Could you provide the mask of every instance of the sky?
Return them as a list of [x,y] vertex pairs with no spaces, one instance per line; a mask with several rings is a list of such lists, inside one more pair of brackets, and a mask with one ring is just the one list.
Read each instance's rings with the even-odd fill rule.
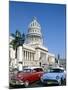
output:
[[9,33],[15,33],[16,30],[18,30],[22,33],[23,33],[27,34],[28,28],[29,23],[31,22],[34,16],[36,17],[41,26],[41,30],[43,37],[44,42],[44,46],[48,48],[49,52],[50,52],[56,55],[57,56],[59,54],[61,58],[65,58],[65,54],[66,50],[65,52],[66,43],[65,45],[66,41],[66,5],[64,4],[48,4],[44,3],[46,4],[38,3],[28,3],[22,2],[10,1],[9,4]]

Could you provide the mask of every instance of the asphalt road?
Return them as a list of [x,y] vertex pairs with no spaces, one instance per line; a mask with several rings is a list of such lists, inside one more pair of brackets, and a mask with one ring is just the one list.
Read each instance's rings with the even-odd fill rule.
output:
[[[36,81],[36,82],[29,85],[28,88],[41,87],[48,87],[57,86],[59,85],[52,85],[54,84],[48,85],[43,85],[40,81]],[[8,87],[11,89],[20,88],[26,88],[22,85],[18,85],[16,86],[12,86]],[[66,85],[66,81],[64,81],[62,86],[65,86]]]

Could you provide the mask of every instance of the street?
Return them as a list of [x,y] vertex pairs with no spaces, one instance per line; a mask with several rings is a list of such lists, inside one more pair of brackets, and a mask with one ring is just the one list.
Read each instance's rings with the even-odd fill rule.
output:
[[[44,85],[39,81],[37,81],[33,83],[28,86],[28,88],[41,87],[49,87],[56,86],[60,86],[58,85],[54,85],[52,84],[48,85]],[[26,88],[22,85],[18,85],[16,86],[12,86],[8,87],[11,89],[18,88]],[[66,85],[66,81],[64,81],[62,86],[65,86]]]

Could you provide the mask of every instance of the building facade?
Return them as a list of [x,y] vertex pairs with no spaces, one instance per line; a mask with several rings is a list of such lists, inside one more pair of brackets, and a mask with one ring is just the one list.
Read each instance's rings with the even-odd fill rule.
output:
[[[17,50],[17,58],[15,58],[15,54],[16,52],[13,48],[11,44],[9,50],[10,51],[9,55],[10,53],[10,66],[14,68],[17,68],[15,67],[19,68],[19,64],[21,64],[22,67],[32,66],[36,66],[49,67],[47,66],[52,65],[52,67],[55,63],[55,55],[49,52],[47,46],[46,48],[43,44],[42,31],[41,33],[42,29],[41,26],[38,22],[36,18],[37,17],[33,17],[33,20],[29,23],[28,28],[28,33],[27,33],[25,42],[23,46],[22,47],[20,46]],[[13,39],[12,36],[10,36],[10,43]]]

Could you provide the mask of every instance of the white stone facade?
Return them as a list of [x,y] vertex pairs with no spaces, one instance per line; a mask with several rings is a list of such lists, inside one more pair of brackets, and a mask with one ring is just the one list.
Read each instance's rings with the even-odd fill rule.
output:
[[[26,36],[26,40],[23,46],[22,47],[20,46],[17,51],[17,58],[15,59],[15,52],[14,54],[15,50],[14,52],[13,48],[10,48],[10,57],[13,61],[14,59],[17,60],[16,64],[14,65],[17,65],[18,69],[19,67],[20,62],[19,64],[20,61],[21,63],[22,68],[24,66],[45,66],[45,67],[50,64],[53,65],[55,62],[55,55],[51,53],[48,52],[48,48],[44,47],[43,42],[42,33],[41,32],[42,30],[40,25],[35,17],[34,17],[32,21],[28,26],[28,32]],[[12,51],[12,55],[11,53]]]

